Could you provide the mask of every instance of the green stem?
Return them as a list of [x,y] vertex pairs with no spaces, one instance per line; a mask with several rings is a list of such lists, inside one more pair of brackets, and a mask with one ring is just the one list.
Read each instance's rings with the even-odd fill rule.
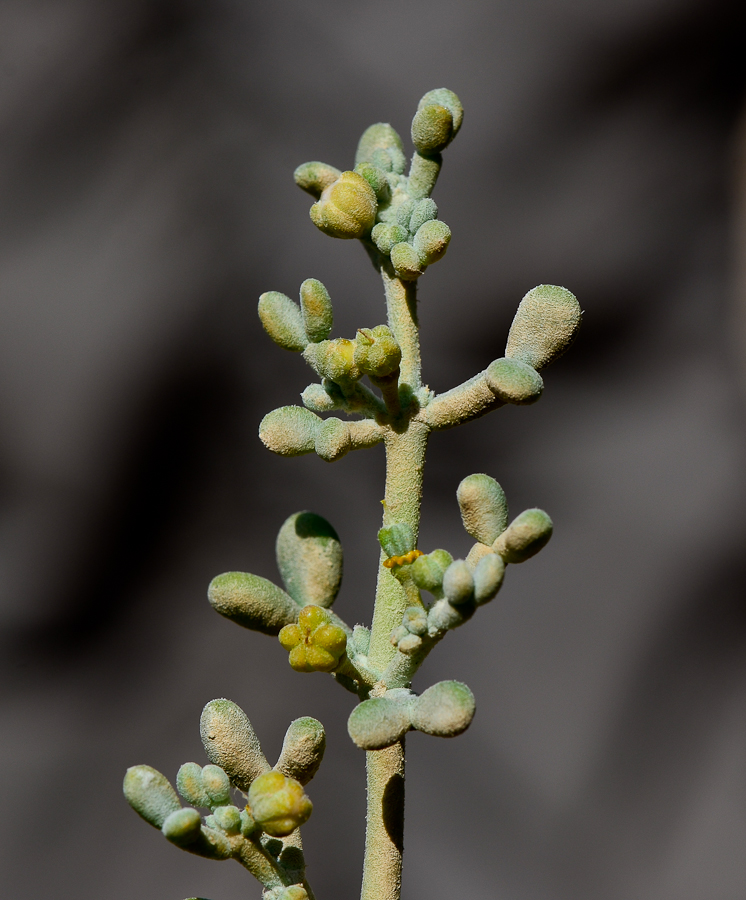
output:
[[[386,749],[367,752],[367,808],[365,857],[361,900],[400,900],[404,810],[404,740]],[[429,427],[423,423],[409,419],[404,429],[387,429],[384,439],[386,450],[386,479],[383,522],[384,527],[396,523],[408,524],[417,537],[419,526],[424,463]],[[382,266],[381,273],[386,294],[389,325],[401,348],[400,387],[407,385],[414,394],[421,386],[421,367],[416,305],[416,285],[411,282],[403,282]],[[384,554],[381,554],[368,658],[372,670],[383,671],[397,652],[390,641],[390,632],[400,623],[408,601],[403,587],[383,564]]]

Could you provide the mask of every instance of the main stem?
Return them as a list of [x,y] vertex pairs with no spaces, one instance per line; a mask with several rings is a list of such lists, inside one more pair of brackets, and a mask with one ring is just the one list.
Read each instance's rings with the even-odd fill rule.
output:
[[[367,808],[365,856],[361,900],[399,900],[401,889],[401,874],[403,845],[405,753],[403,740],[383,750],[367,752]],[[424,462],[428,431],[426,427],[410,420],[402,423],[400,430],[391,429],[386,436],[386,479],[383,524],[404,523],[412,528],[416,538],[419,528]],[[407,386],[413,395],[421,387],[421,368],[416,303],[416,286],[414,282],[403,282],[382,266],[381,273],[386,294],[389,325],[402,350],[400,388]],[[402,586],[383,565],[383,553],[379,569],[369,655],[371,667],[382,672],[396,651],[389,639],[392,629],[401,623],[407,600]],[[383,693],[387,686],[379,685],[373,691]]]

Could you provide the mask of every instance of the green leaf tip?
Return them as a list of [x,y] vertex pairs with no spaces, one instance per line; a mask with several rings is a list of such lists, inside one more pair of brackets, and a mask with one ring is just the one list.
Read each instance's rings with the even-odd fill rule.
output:
[[298,781],[285,775],[281,772],[273,770],[258,777],[252,784],[248,793],[248,804],[254,819],[264,832],[275,837],[285,837],[308,820],[312,811],[312,804]]
[[316,605],[327,608],[332,605],[340,589],[343,571],[343,552],[339,537],[331,524],[324,518],[310,511],[300,511],[290,516],[281,526],[276,543],[276,553],[279,570],[289,595],[300,606]]
[[541,395],[544,386],[542,378],[532,366],[518,359],[504,357],[493,361],[486,370],[485,375],[487,384],[496,397],[506,403],[521,405],[526,405],[536,402]]
[[342,172],[337,180],[324,189],[318,201],[311,207],[310,216],[314,224],[327,235],[338,238],[349,239],[366,237],[375,223],[378,201],[374,190],[363,176],[353,171]]
[[270,635],[277,635],[282,627],[296,620],[299,608],[298,604],[284,591],[272,582],[259,576],[242,572],[227,572],[215,577],[208,586],[208,599],[213,608],[223,616],[246,628]]
[[419,731],[433,736],[446,737],[454,737],[464,732],[471,723],[476,709],[475,698],[468,686],[458,681],[444,681],[430,687],[410,704],[410,714],[412,727]]
[[[266,447],[273,452],[283,456],[296,456],[311,452],[315,449],[316,432],[321,427],[322,421],[319,416],[303,407],[293,406],[285,406],[274,410],[267,414],[260,423],[259,436]],[[321,346],[313,344],[309,346]]]
[[553,523],[547,513],[539,509],[530,509],[521,513],[500,536],[493,544],[494,550],[508,563],[516,564],[525,561],[540,551],[551,538],[553,531]]
[[274,768],[283,774],[298,781],[302,785],[307,784],[317,772],[323,758],[326,746],[325,730],[321,722],[311,717],[302,717],[293,721],[286,732],[280,756]]
[[139,765],[128,768],[123,783],[123,792],[130,805],[143,819],[159,830],[170,814],[181,809],[181,804],[172,786],[166,777],[156,769],[146,765]]
[[266,292],[260,296],[258,307],[258,314],[265,330],[276,344],[288,350],[295,352],[302,352],[309,342],[304,325],[303,316],[297,304],[284,294],[275,291]]
[[462,480],[457,489],[457,497],[464,527],[468,534],[481,543],[489,545],[504,531],[508,523],[508,507],[504,491],[497,481],[486,474],[480,473],[468,476]]
[[409,525],[402,523],[395,523],[393,525],[380,529],[378,533],[378,540],[384,552],[389,557],[401,556],[406,554],[413,550],[415,546],[415,539],[413,530]]
[[331,301],[328,291],[322,283],[316,279],[309,278],[302,283],[300,289],[300,302],[304,332],[308,337],[308,341],[317,343],[328,338],[333,326],[333,310]]
[[229,778],[231,783],[240,790],[246,792],[255,778],[271,769],[261,750],[259,742],[248,718],[238,705],[227,699],[216,699],[208,703],[203,710],[200,723],[201,738],[207,755],[214,766],[220,767]]
[[279,640],[284,649],[289,652],[289,662],[292,668],[300,672],[330,672],[336,669],[346,649],[347,635],[340,626],[332,622],[330,614],[324,609],[315,605],[310,605],[301,610],[298,619],[298,623],[285,626],[279,634]]
[[510,330],[505,352],[506,357],[517,359],[538,370],[560,357],[567,349],[575,338],[581,322],[582,312],[575,296],[563,287],[551,285],[539,285],[527,293],[519,305]]

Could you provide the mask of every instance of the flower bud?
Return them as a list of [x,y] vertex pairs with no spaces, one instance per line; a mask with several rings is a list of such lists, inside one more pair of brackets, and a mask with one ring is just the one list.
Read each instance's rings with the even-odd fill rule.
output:
[[330,672],[336,668],[345,652],[347,637],[343,629],[332,623],[329,614],[320,607],[311,605],[304,608],[299,614],[298,623],[285,626],[279,634],[280,644],[290,653],[289,660],[291,667],[300,672],[311,672],[315,671]]
[[303,407],[287,406],[273,410],[264,417],[260,423],[259,436],[264,445],[273,452],[285,456],[297,456],[314,450],[316,432],[322,421],[318,416]]
[[381,325],[371,329],[359,329],[357,334],[354,360],[362,373],[374,378],[383,378],[394,374],[399,368],[401,360],[401,350],[393,334],[387,326]]
[[336,168],[321,162],[309,162],[301,165],[294,171],[294,179],[297,185],[318,199],[323,191],[337,180],[342,173]]
[[479,605],[487,602],[494,598],[501,586],[504,578],[505,564],[502,558],[496,553],[492,552],[484,556],[477,565],[473,573],[475,602]]
[[467,729],[473,718],[476,707],[474,695],[466,684],[455,681],[444,681],[432,686],[412,702],[410,711],[412,726],[417,730],[434,736],[451,737],[461,734]]
[[377,750],[393,745],[411,728],[409,712],[409,703],[385,696],[366,700],[354,708],[348,720],[348,733],[355,744],[363,750]]
[[543,380],[534,368],[518,359],[500,358],[492,362],[488,367],[485,374],[487,384],[496,397],[506,403],[522,405],[528,405],[539,399],[543,390]]
[[311,815],[312,804],[299,782],[282,774],[278,771],[270,771],[256,779],[249,790],[248,799],[252,816],[264,832],[275,837],[284,837],[306,822]]
[[361,238],[368,234],[374,225],[378,206],[375,192],[364,177],[354,172],[349,171],[342,173],[334,183],[324,189],[318,202],[312,206],[310,213],[311,219],[318,228],[330,236],[345,239]]
[[551,538],[553,527],[550,517],[543,511],[539,509],[529,509],[520,514],[494,543],[495,552],[500,554],[506,563],[519,563],[528,559],[540,551]]
[[423,607],[417,606],[413,606],[406,609],[403,616],[403,624],[410,633],[421,636],[427,633],[427,612]]
[[420,256],[413,246],[407,242],[401,242],[394,245],[390,253],[390,259],[395,271],[396,275],[403,280],[408,281],[416,280],[424,271],[424,266]]
[[456,136],[461,126],[463,119],[463,107],[457,95],[453,92],[445,88],[439,88],[427,92],[420,100],[418,104],[418,111],[430,105],[438,105],[445,108],[450,112],[453,122],[453,131],[452,138]]
[[412,121],[411,132],[412,141],[418,152],[426,155],[442,151],[449,144],[453,137],[453,118],[449,110],[438,104],[431,103],[418,109]]
[[448,568],[444,574],[443,581],[443,590],[446,597],[451,604],[458,605],[466,603],[474,597],[474,583],[472,575],[464,560],[455,560]]
[[[299,606],[317,605],[323,607],[330,607],[338,594],[341,584],[343,565],[343,552],[339,537],[330,523],[322,517],[309,511],[301,511],[290,516],[282,525],[276,541],[276,556],[281,576],[289,594]],[[283,624],[296,621],[294,617]]]
[[327,378],[336,383],[353,382],[360,378],[361,374],[354,362],[355,343],[347,339],[338,338],[309,344],[304,353],[304,358],[322,377]]
[[210,807],[223,806],[229,803],[230,799],[230,782],[227,774],[219,765],[212,764],[204,767],[202,771],[202,783],[210,802]]
[[377,223],[371,233],[371,237],[374,243],[380,252],[388,257],[394,245],[407,240],[408,232],[406,228],[398,224],[393,224]]
[[468,534],[481,543],[491,545],[507,526],[508,518],[508,508],[504,491],[496,480],[482,473],[468,476],[462,480],[457,489],[457,497],[464,527]]
[[430,554],[421,556],[413,562],[410,571],[412,579],[417,587],[422,590],[426,590],[432,593],[441,589],[444,573],[453,561],[448,551],[438,550]]
[[283,626],[295,621],[298,611],[298,604],[284,591],[269,580],[249,573],[229,572],[220,575],[213,579],[208,588],[208,599],[213,608],[222,615],[242,626],[266,634],[277,635]]
[[128,769],[124,778],[123,791],[128,802],[137,813],[150,824],[157,828],[161,828],[170,814],[181,809],[181,804],[173,788],[167,778],[154,768],[144,765],[138,765]]
[[542,368],[561,356],[573,341],[581,323],[582,313],[577,300],[571,292],[562,287],[551,285],[540,285],[527,293],[520,304],[511,326],[505,352],[506,357],[520,360],[537,370]]
[[324,285],[318,280],[310,278],[301,283],[300,294],[302,320],[304,332],[310,342],[317,343],[328,338],[333,325],[333,310],[330,296]]
[[207,756],[214,765],[220,767],[239,790],[246,792],[253,780],[271,769],[261,750],[259,742],[247,716],[235,703],[226,699],[216,699],[207,704],[202,713],[200,725],[201,737]]
[[433,219],[425,222],[418,230],[413,239],[413,248],[418,255],[423,266],[430,265],[437,261],[445,255],[451,238],[451,231],[445,222]]
[[397,648],[402,654],[412,654],[421,648],[423,642],[421,636],[409,633],[398,641]]
[[283,774],[298,781],[302,785],[307,784],[317,772],[323,758],[326,744],[325,732],[322,724],[313,717],[303,717],[293,721],[286,732],[280,756],[274,768]]
[[193,806],[204,808],[210,807],[211,803],[202,781],[202,767],[198,764],[191,761],[182,765],[177,773],[176,786],[179,793],[183,799]]
[[262,294],[259,299],[258,310],[260,319],[265,330],[276,344],[284,348],[296,352],[303,351],[309,340],[304,327],[303,317],[299,308],[290,298],[279,292],[271,291]]
[[240,811],[234,805],[224,805],[216,808],[213,814],[216,822],[219,827],[229,835],[235,835],[240,832],[242,823]]

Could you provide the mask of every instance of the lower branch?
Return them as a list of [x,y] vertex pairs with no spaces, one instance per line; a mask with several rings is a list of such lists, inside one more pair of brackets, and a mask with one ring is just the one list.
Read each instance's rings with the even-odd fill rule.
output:
[[401,876],[403,844],[404,802],[404,738],[384,750],[370,751],[366,753],[368,802],[367,810],[365,860],[361,896],[361,900],[399,900],[401,887]]

